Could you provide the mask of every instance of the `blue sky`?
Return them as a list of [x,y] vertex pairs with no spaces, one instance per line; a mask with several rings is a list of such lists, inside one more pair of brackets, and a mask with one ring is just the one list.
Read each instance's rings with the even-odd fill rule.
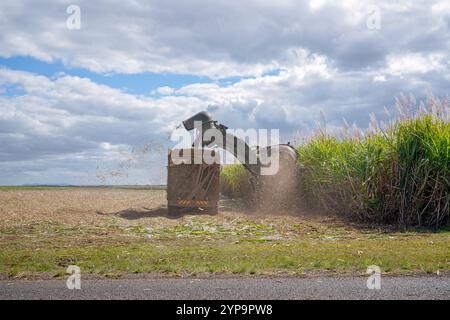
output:
[[[175,88],[179,88],[194,83],[203,83],[212,82],[212,80],[205,76],[200,76],[184,74],[146,72],[135,74],[125,74],[115,73],[105,74],[92,72],[83,68],[71,67],[65,66],[61,61],[57,61],[49,63],[30,57],[17,56],[8,58],[0,57],[0,66],[11,69],[29,72],[45,76],[49,78],[55,77],[63,73],[72,76],[87,78],[94,82],[116,88],[131,94],[142,95],[151,95],[157,88],[167,86]],[[228,78],[223,81],[230,81]],[[237,81],[235,78],[231,80]]]
[[40,183],[97,184],[164,184],[167,147],[171,145],[170,137],[182,120],[201,110],[208,110],[221,122],[232,128],[275,128],[280,130],[284,141],[310,136],[318,118],[324,120],[332,133],[337,131],[345,120],[365,130],[372,112],[379,121],[388,121],[384,108],[395,114],[395,99],[402,93],[423,99],[430,93],[445,98],[450,87],[450,5],[448,1],[431,0],[399,1],[333,1],[329,0],[279,1],[213,1],[201,0],[183,1],[161,0],[125,2],[112,0],[76,1],[80,9],[79,29],[68,28],[68,19],[74,18],[65,11],[71,2],[4,0],[0,5],[0,185]]
[[[212,79],[206,76],[202,76],[190,74],[145,72],[132,74],[114,73],[96,73],[83,68],[66,66],[61,61],[47,62],[30,57],[24,56],[7,57],[0,57],[0,66],[6,68],[42,75],[51,78],[57,77],[63,74],[91,79],[94,82],[118,89],[131,94],[140,95],[157,95],[156,89],[163,87],[170,87],[176,89],[192,84],[201,83],[215,83],[221,86],[229,85],[252,77],[231,76],[218,79]],[[277,75],[281,71],[278,69],[274,69],[263,73],[263,75]]]

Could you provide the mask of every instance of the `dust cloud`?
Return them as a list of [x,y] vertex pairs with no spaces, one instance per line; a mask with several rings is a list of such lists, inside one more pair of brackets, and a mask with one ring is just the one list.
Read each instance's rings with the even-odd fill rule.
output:
[[164,143],[152,141],[137,146],[133,146],[130,150],[120,151],[116,158],[121,160],[104,161],[96,166],[95,175],[100,184],[105,185],[132,185],[143,184],[143,180],[147,184],[157,184],[154,180],[162,180],[160,176],[164,169],[164,160],[166,156],[167,147]]

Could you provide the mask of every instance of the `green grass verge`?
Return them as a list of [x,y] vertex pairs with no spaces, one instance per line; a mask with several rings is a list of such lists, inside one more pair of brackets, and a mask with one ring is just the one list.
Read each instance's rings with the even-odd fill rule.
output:
[[[432,233],[415,230],[404,232],[357,231],[337,226],[322,227],[318,224],[304,225],[293,225],[284,231],[278,226],[272,226],[248,220],[243,220],[230,227],[199,222],[156,228],[150,228],[140,225],[124,228],[112,225],[103,227],[81,228],[56,224],[42,224],[25,228],[21,227],[11,227],[1,230],[0,245],[0,274],[12,277],[31,274],[48,273],[55,276],[63,276],[68,265],[77,264],[85,274],[109,275],[120,275],[132,273],[167,273],[173,275],[194,275],[200,273],[260,274],[265,275],[318,273],[363,274],[369,265],[379,265],[384,273],[393,274],[444,272],[450,271],[450,233],[447,229]],[[296,230],[305,235],[301,238],[294,234],[289,237]]]
[[370,240],[350,242],[301,241],[287,242],[272,241],[215,245],[194,241],[188,244],[160,244],[142,243],[123,245],[106,245],[89,247],[25,249],[16,250],[10,249],[0,249],[0,272],[12,276],[23,273],[48,272],[58,275],[63,275],[68,264],[77,264],[85,273],[102,274],[118,274],[129,273],[162,272],[177,274],[193,274],[207,272],[262,274],[276,274],[282,272],[294,274],[301,274],[309,272],[364,273],[367,267],[374,264],[380,266],[383,272],[392,274],[396,273],[450,271],[448,252],[450,248],[450,242],[431,242],[425,239],[412,240],[402,239],[397,241],[383,240]]

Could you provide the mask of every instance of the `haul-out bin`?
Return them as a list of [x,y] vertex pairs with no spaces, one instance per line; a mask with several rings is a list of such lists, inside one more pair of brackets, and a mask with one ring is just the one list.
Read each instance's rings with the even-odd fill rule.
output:
[[183,211],[187,211],[200,208],[210,214],[216,214],[218,211],[218,207],[220,187],[220,160],[218,152],[212,149],[199,149],[190,148],[186,149],[177,149],[169,150],[168,155],[168,165],[167,170],[168,174],[167,183],[167,195],[169,215],[175,216],[180,215]]

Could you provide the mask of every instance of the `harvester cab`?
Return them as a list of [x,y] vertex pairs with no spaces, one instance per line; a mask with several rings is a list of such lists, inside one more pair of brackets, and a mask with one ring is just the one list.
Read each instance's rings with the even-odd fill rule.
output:
[[[264,196],[264,190],[268,190],[266,184],[270,184],[273,188],[277,188],[276,184],[282,183],[286,186],[288,176],[292,177],[295,173],[297,161],[297,152],[290,144],[280,144],[261,148],[257,146],[252,148],[243,140],[227,131],[228,127],[214,120],[208,112],[202,111],[183,121],[184,128],[188,131],[197,130],[197,135],[191,148],[170,150],[168,156],[168,166],[167,197],[170,216],[178,216],[186,209],[198,209],[203,210],[210,214],[216,214],[218,210],[218,204],[220,197],[220,158],[218,149],[226,150],[234,156],[245,168],[250,173],[249,181],[252,187],[254,198]],[[276,154],[277,169],[274,174],[262,174],[267,166],[267,157],[271,157]]]

